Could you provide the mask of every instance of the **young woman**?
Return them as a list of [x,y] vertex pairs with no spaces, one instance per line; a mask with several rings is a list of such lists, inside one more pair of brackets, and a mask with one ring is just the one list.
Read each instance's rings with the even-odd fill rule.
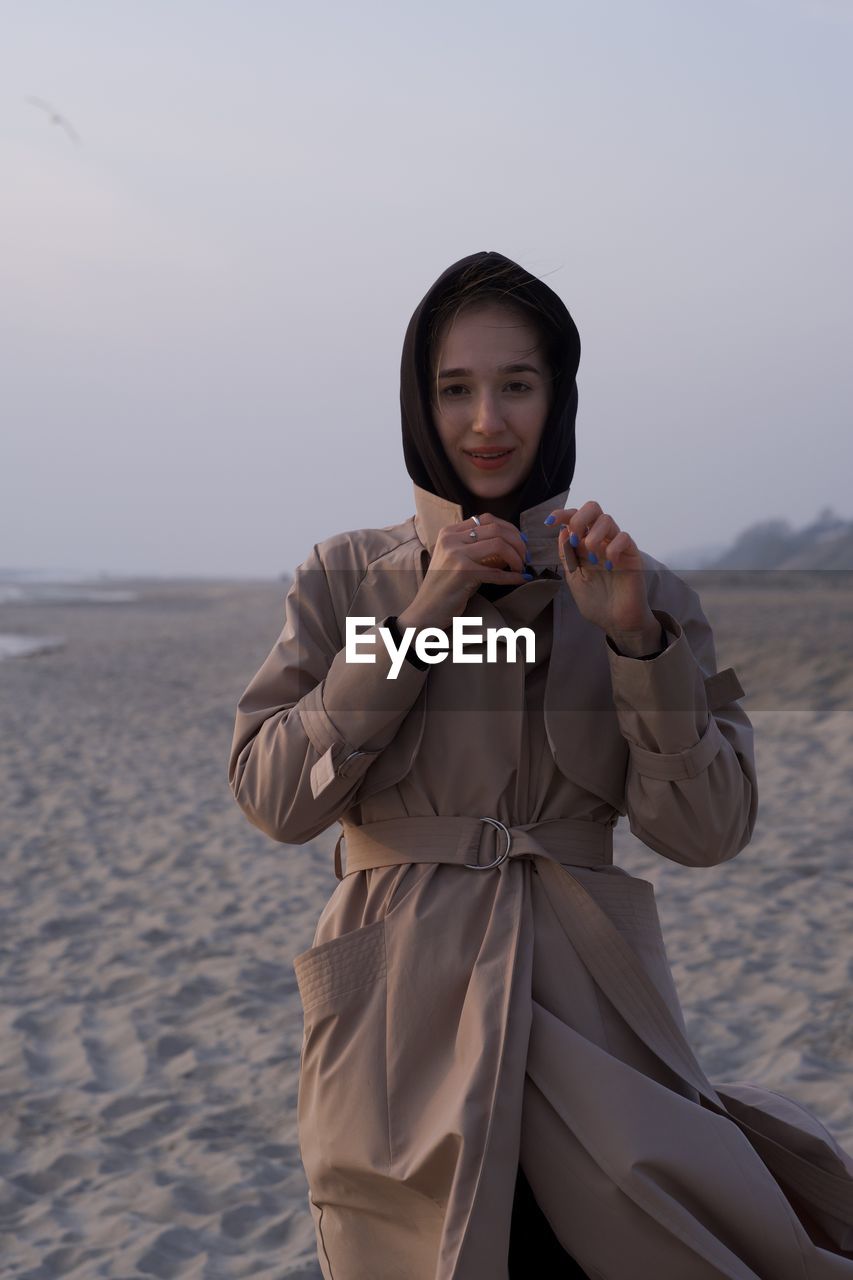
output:
[[[338,533],[317,544],[295,572],[280,636],[239,702],[229,764],[232,793],[250,821],[277,841],[302,845],[338,821],[335,869],[340,882],[320,915],[312,946],[293,961],[305,1018],[298,1106],[299,1135],[322,1271],[327,1280],[467,1280],[584,1275],[594,1280],[818,1280],[853,1275],[853,1162],[814,1116],[794,1101],[750,1083],[710,1084],[691,1050],[662,939],[652,883],[630,876],[612,862],[612,829],[621,815],[647,846],[685,866],[712,866],[735,857],[751,839],[758,807],[752,733],[734,671],[717,672],[713,636],[695,590],[651,556],[591,497],[566,507],[574,466],[579,336],[564,303],[548,286],[497,252],[479,252],[446,269],[416,308],[404,340],[401,375],[403,446],[417,512],[397,525]],[[467,644],[448,653],[452,629],[465,619]]]

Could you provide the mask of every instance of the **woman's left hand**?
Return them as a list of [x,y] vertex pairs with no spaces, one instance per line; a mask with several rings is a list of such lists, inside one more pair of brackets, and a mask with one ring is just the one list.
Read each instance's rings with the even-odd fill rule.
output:
[[[657,649],[661,628],[649,605],[644,568],[639,549],[630,534],[620,529],[611,515],[604,513],[598,502],[589,501],[579,508],[556,509],[553,513],[558,531],[558,548],[566,582],[582,615],[602,628],[618,644],[620,637],[628,637],[641,643],[647,640]],[[572,547],[572,534],[578,544]]]

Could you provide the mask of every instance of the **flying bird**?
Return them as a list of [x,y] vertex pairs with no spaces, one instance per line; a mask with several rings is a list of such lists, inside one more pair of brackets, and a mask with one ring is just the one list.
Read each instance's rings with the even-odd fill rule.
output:
[[28,97],[27,101],[38,108],[47,112],[51,123],[60,126],[65,129],[70,139],[75,143],[79,143],[80,139],[68,120],[63,116],[50,104],[40,98],[34,97]]

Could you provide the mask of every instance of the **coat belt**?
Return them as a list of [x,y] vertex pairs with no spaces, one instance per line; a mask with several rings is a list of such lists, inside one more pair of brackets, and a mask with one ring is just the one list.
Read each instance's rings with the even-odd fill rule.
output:
[[853,1197],[849,1178],[813,1163],[749,1123],[736,1097],[728,1096],[728,1105],[707,1078],[674,1016],[637,954],[578,878],[571,874],[571,866],[590,867],[612,864],[612,826],[587,820],[559,819],[509,826],[496,819],[471,816],[417,816],[386,819],[363,824],[342,823],[342,833],[335,846],[335,872],[341,880],[340,841],[346,840],[347,875],[366,868],[422,862],[448,862],[469,868],[472,875],[498,871],[514,858],[534,859],[541,882],[563,930],[595,982],[626,1021],[658,1058],[699,1094],[707,1107],[737,1124],[777,1178],[846,1223],[853,1224]]
[[345,824],[335,847],[335,873],[341,880],[340,844],[345,839],[347,874],[367,868],[417,862],[451,862],[478,870],[489,870],[501,865],[509,858],[549,858],[574,865],[592,867],[612,862],[612,827],[601,823],[571,819],[558,819],[508,826],[493,818],[426,816],[385,819],[359,825]]

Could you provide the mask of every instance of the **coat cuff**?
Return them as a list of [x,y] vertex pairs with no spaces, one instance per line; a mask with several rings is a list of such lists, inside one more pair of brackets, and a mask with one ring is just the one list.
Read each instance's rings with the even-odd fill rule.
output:
[[709,710],[705,679],[679,622],[665,610],[653,609],[653,613],[667,633],[668,647],[656,657],[645,661],[619,654],[608,644],[607,648],[615,707],[621,732],[628,743],[633,762],[638,771],[652,777],[671,779],[692,777],[706,768],[722,745],[722,736]]
[[404,660],[395,679],[390,677],[392,660],[379,631],[391,615],[387,616],[370,627],[359,629],[359,654],[375,656],[372,663],[347,663],[343,647],[335,656],[324,679],[304,696],[299,704],[299,713],[306,735],[321,757],[310,770],[312,792],[315,798],[337,777],[356,779],[366,772],[375,759],[391,742],[422,689],[428,675],[428,669],[420,669]]
[[629,750],[633,766],[639,774],[659,780],[678,781],[696,777],[705,771],[722,746],[723,738],[715,719],[710,716],[705,732],[696,745],[684,751],[671,753],[659,753],[641,748],[629,742]]

